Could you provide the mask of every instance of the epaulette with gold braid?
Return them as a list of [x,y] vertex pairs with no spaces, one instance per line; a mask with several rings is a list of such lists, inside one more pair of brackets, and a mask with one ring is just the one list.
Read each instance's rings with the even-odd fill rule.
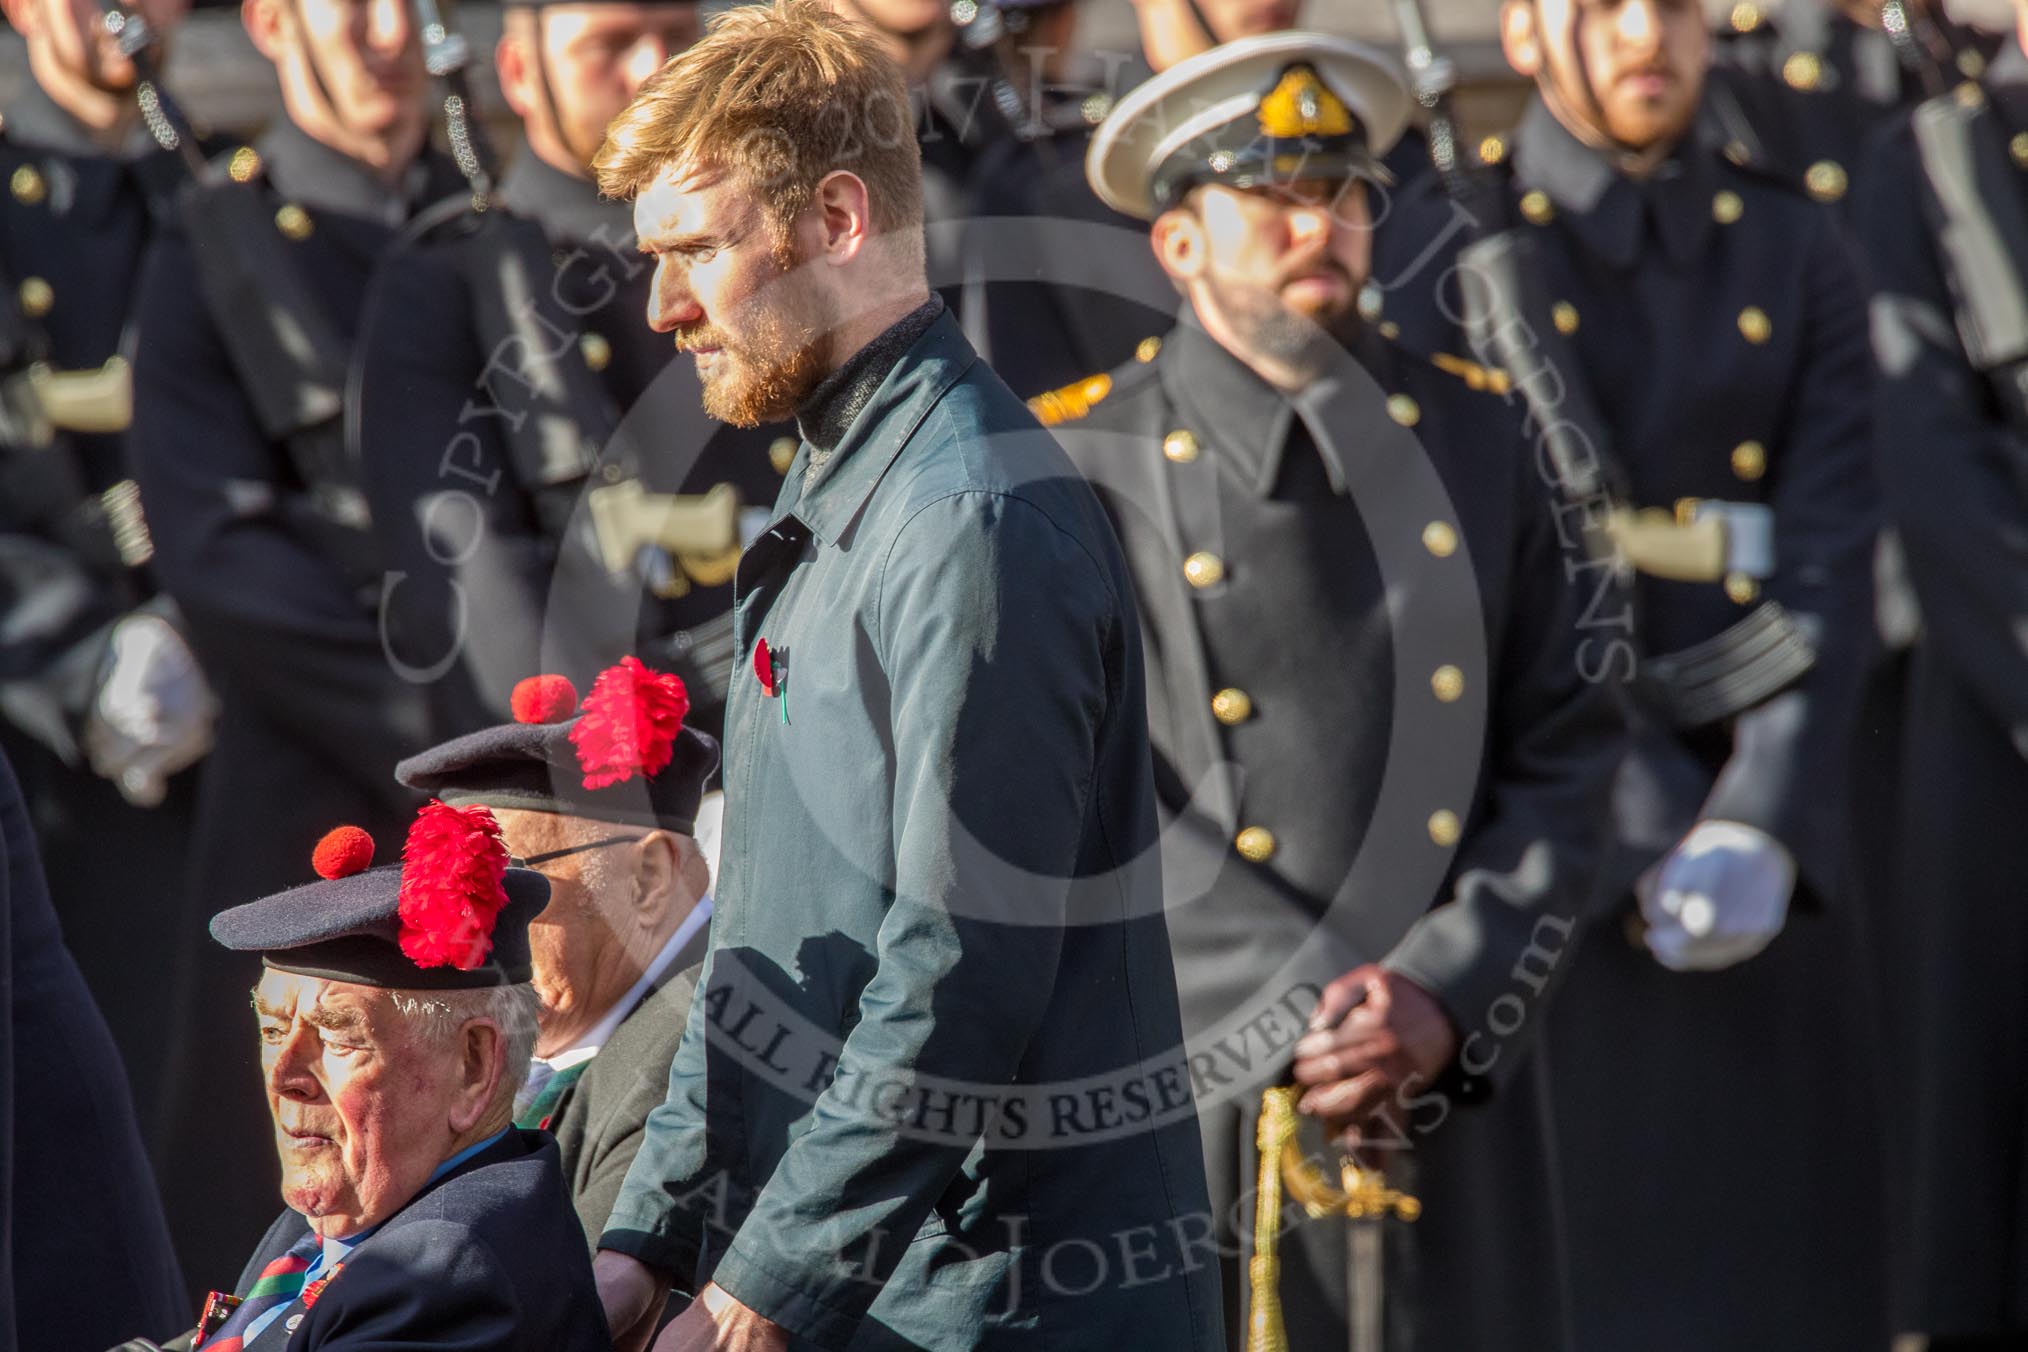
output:
[[1473,390],[1505,394],[1511,389],[1511,378],[1505,370],[1495,367],[1489,367],[1451,354],[1439,352],[1431,355],[1430,360],[1435,367],[1461,379]]
[[1113,380],[1110,374],[1100,373],[1036,396],[1027,401],[1029,409],[1043,426],[1048,427],[1083,418],[1112,391]]

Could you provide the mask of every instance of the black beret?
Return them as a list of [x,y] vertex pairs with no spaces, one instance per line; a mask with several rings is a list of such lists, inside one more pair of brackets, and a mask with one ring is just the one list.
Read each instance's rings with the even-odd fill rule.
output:
[[532,978],[527,926],[547,905],[550,885],[541,873],[528,868],[508,867],[504,876],[505,901],[493,923],[490,952],[484,961],[469,969],[453,965],[419,966],[402,950],[399,899],[403,866],[384,865],[337,878],[324,879],[224,911],[212,919],[209,932],[227,949],[261,953],[267,968],[384,988],[434,990],[482,988],[524,982]]
[[[537,811],[692,834],[706,781],[719,763],[719,745],[712,737],[684,726],[674,735],[667,764],[650,775],[633,774],[598,788],[585,787],[588,777],[571,736],[587,716],[582,710],[551,722],[523,721],[498,725],[460,736],[401,761],[394,770],[399,783],[451,803]],[[517,712],[524,705],[517,691]]]

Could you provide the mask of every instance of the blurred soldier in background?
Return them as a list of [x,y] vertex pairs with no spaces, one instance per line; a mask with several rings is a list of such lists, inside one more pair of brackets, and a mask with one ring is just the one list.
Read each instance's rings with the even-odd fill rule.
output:
[[459,220],[382,262],[362,339],[358,444],[374,521],[395,572],[383,600],[391,652],[429,695],[434,736],[447,737],[503,721],[515,680],[538,665],[582,683],[630,651],[682,673],[695,699],[694,726],[717,730],[731,669],[731,581],[747,524],[764,520],[797,445],[792,428],[728,428],[702,414],[694,366],[645,324],[651,266],[637,254],[628,208],[598,196],[587,165],[608,124],[646,78],[699,34],[696,3],[564,3],[509,8],[495,58],[507,103],[521,116],[527,142],[502,181],[495,205],[533,225],[534,239],[493,219]]
[[[1570,370],[1555,377],[1588,390],[1602,412],[1612,471],[1635,507],[1611,522],[1620,551],[1589,568],[1639,567],[1630,608],[1594,608],[1587,622],[1626,641],[1607,677],[1631,683],[1637,740],[1616,792],[1623,905],[1591,929],[1549,1029],[1582,1348],[1869,1347],[1882,1343],[1879,1105],[1870,1090],[1867,987],[1849,898],[1840,897],[1849,749],[1859,672],[1868,650],[1875,509],[1860,388],[1866,377],[1862,298],[1837,221],[1779,178],[1740,168],[1692,135],[1711,45],[1698,7],[1680,0],[1633,0],[1597,8],[1571,0],[1513,1],[1502,12],[1502,42],[1511,65],[1538,83],[1504,170],[1503,207],[1524,223]],[[1415,186],[1381,235],[1387,314],[1411,343],[1456,341],[1434,240],[1455,208]],[[1578,503],[1579,523],[1601,519],[1606,502]]]
[[[1526,1056],[1544,994],[1594,893],[1623,728],[1608,691],[1581,678],[1583,636],[1547,502],[1521,441],[1522,412],[1485,390],[1485,372],[1450,355],[1433,362],[1393,347],[1357,313],[1372,243],[1365,184],[1405,120],[1407,97],[1391,68],[1359,45],[1310,33],[1247,37],[1158,76],[1126,96],[1095,138],[1090,173],[1109,203],[1152,219],[1155,253],[1188,299],[1173,332],[1123,369],[1037,402],[1107,507],[1133,570],[1149,666],[1150,727],[1166,824],[1162,861],[1180,997],[1194,1065],[1232,1346],[1279,1307],[1288,1347],[1549,1352],[1564,1347],[1567,1316],[1541,1066]],[[1303,1113],[1326,1124],[1318,1138],[1366,1144],[1391,1184],[1426,1203],[1416,1225],[1333,1216],[1295,1225],[1282,1244],[1280,1285],[1242,1280],[1273,1251],[1255,1242],[1254,1187],[1267,1199],[1282,1168],[1261,1090],[1288,1083],[1291,1058]],[[1229,119],[1175,144],[1172,132],[1196,109],[1234,109]],[[1452,779],[1417,779],[1405,817],[1399,787],[1452,754]]]
[[[33,82],[0,118],[0,177],[7,179],[6,228],[0,235],[0,736],[23,784],[55,900],[75,953],[123,1048],[149,1047],[161,1015],[153,987],[176,920],[174,897],[162,895],[185,850],[194,800],[191,776],[170,777],[209,748],[216,707],[166,598],[152,596],[151,544],[124,449],[132,396],[128,366],[131,310],[142,254],[187,170],[144,127],[135,91],[142,74],[103,25],[97,6],[65,0],[4,0],[8,21],[23,38]],[[138,14],[159,35],[176,25],[184,0],[148,0]],[[157,1067],[152,1056],[136,1056],[137,1097],[151,1107]]]
[[[2028,276],[2028,52],[2028,9],[2018,6],[2024,26],[1996,54],[1982,81],[1933,98],[1878,139],[1861,184],[1858,218],[1874,277],[1873,340],[1882,379],[1874,386],[1875,450],[1889,521],[1899,530],[1925,626],[1913,655],[1902,821],[1893,838],[1892,879],[1907,927],[1894,957],[1900,1001],[1890,1053],[1900,1069],[1898,1098],[1914,1120],[1899,1327],[1927,1333],[1931,1351],[2028,1347],[2028,1286],[2023,1274],[2028,1116],[2021,1090],[2028,1077],[2028,920],[2019,901],[2028,859],[2028,650],[2028,384]],[[1984,240],[1993,250],[1980,259],[1964,247]],[[1957,63],[1946,54],[1941,86]]]
[[222,1170],[220,1160],[260,1160],[262,1131],[250,1051],[229,1031],[243,1026],[252,962],[205,950],[200,915],[283,888],[328,823],[347,819],[382,832],[399,829],[409,797],[391,778],[395,763],[426,740],[422,701],[386,659],[374,614],[382,572],[355,466],[344,456],[341,416],[353,332],[375,263],[417,209],[461,186],[450,162],[428,150],[424,71],[415,23],[405,0],[246,0],[241,15],[256,48],[277,68],[285,116],[180,207],[182,230],[152,244],[139,289],[134,459],[164,585],[181,606],[225,710],[190,850],[190,897],[166,1076],[174,1094],[163,1147],[164,1187],[187,1272],[235,1271],[245,1239],[272,1205],[273,1173],[249,1165]]

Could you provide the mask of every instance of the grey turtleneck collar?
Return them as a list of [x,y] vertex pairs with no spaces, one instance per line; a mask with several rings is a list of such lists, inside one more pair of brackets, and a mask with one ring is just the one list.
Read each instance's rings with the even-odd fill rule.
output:
[[944,301],[933,291],[927,300],[874,338],[822,381],[799,408],[796,417],[800,436],[818,451],[835,452],[860,412],[865,408],[903,354],[923,335],[944,311]]

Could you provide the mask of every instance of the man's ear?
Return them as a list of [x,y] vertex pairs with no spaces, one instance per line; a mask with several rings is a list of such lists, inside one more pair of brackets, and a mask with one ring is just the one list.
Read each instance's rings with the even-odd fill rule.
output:
[[281,7],[277,0],[241,0],[241,16],[243,26],[256,50],[272,64],[279,64],[282,52],[282,26]]
[[1526,0],[1505,0],[1500,11],[1500,36],[1503,53],[1512,68],[1523,77],[1533,78],[1540,72],[1543,59],[1540,32],[1537,25],[1535,7]]
[[511,13],[504,17],[502,31],[495,48],[495,64],[496,74],[503,98],[516,117],[525,120],[531,115],[536,102],[530,84],[532,65],[526,37],[517,31],[516,16]]
[[656,830],[648,833],[637,843],[635,855],[635,884],[633,898],[635,917],[644,931],[652,932],[677,902],[680,892],[684,851],[678,838],[670,831]]
[[469,1130],[483,1119],[505,1074],[506,1038],[499,1026],[491,1018],[475,1018],[465,1023],[458,1036],[458,1085],[450,1106],[449,1126],[455,1135]]
[[41,16],[37,10],[36,0],[0,0],[0,12],[4,12],[8,24],[26,40],[33,38],[39,30]]
[[1169,276],[1177,282],[1189,282],[1201,275],[1207,263],[1207,243],[1202,223],[1193,213],[1181,208],[1173,208],[1156,219],[1151,232],[1151,245],[1158,261]]
[[847,263],[858,257],[874,235],[870,214],[870,195],[864,181],[850,171],[834,170],[821,179],[812,195],[812,208],[816,217],[819,244],[824,261],[836,265]]

